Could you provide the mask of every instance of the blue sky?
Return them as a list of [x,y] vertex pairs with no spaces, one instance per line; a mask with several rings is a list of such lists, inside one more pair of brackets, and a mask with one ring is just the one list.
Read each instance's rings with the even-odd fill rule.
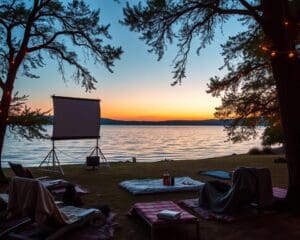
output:
[[[45,67],[34,72],[40,75],[40,79],[29,79],[20,77],[17,81],[15,87],[20,93],[29,95],[29,103],[33,108],[52,109],[51,95],[58,95],[101,99],[102,116],[117,119],[157,120],[174,119],[202,119],[213,118],[214,108],[220,104],[220,100],[212,97],[206,93],[209,78],[216,75],[224,75],[218,69],[223,63],[220,44],[225,42],[229,35],[233,35],[242,30],[240,23],[233,19],[224,26],[223,31],[217,31],[214,42],[201,52],[200,56],[196,55],[197,39],[195,39],[187,67],[187,77],[180,86],[171,87],[172,77],[172,61],[176,53],[176,46],[169,46],[164,58],[158,63],[156,55],[148,53],[146,44],[138,39],[138,34],[130,31],[126,26],[122,26],[119,22],[122,18],[122,7],[126,1],[117,2],[110,0],[87,0],[91,7],[101,9],[101,24],[111,24],[110,31],[113,40],[109,41],[113,46],[122,46],[124,53],[119,61],[116,61],[113,74],[109,73],[103,66],[96,66],[90,61],[86,65],[97,79],[96,90],[90,93],[86,93],[84,88],[74,82],[68,77],[68,81],[64,82],[58,72],[56,63],[47,58]],[[132,3],[137,1],[129,1]]]

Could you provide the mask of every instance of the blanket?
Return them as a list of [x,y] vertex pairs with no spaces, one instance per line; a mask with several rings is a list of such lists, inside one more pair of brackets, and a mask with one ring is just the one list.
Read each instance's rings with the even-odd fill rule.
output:
[[265,207],[269,206],[272,202],[273,198],[272,191],[272,185],[270,172],[268,169],[264,168],[259,169],[255,168],[247,168],[241,167],[234,172],[231,186],[227,184],[222,182],[216,181],[207,182],[201,190],[199,200],[199,205],[203,207],[211,210],[217,213],[230,213],[239,212],[241,208],[242,208],[254,202],[260,207]]
[[142,194],[146,194],[159,193],[168,192],[189,191],[199,191],[204,184],[205,183],[195,180],[194,180],[189,177],[177,177],[179,178],[175,178],[175,182],[174,186],[164,186],[163,183],[162,179],[140,179],[128,180],[120,182],[119,185],[131,193],[135,195]]
[[[188,209],[193,213],[198,215],[204,219],[207,220],[212,220],[230,223],[228,222],[233,222],[247,218],[260,216],[273,213],[275,212],[271,210],[267,210],[257,209],[252,207],[243,209],[238,213],[233,214],[225,213],[218,213],[214,212],[211,210],[201,206],[199,206],[199,202],[198,198],[193,198],[195,199],[188,199],[179,201],[178,204]],[[276,200],[281,200],[285,198],[287,190],[282,188],[277,187],[273,187],[273,199]]]
[[219,179],[226,180],[230,180],[232,176],[230,172],[226,171],[216,170],[210,170],[206,171],[199,171],[199,173],[200,175],[207,176]]
[[18,177],[13,177],[9,186],[8,211],[8,217],[10,218],[29,217],[34,220],[40,226],[45,226],[50,218],[60,224],[66,224],[68,221],[65,215],[61,213],[56,205],[53,197],[46,188],[42,185],[40,181],[33,179],[22,178]]

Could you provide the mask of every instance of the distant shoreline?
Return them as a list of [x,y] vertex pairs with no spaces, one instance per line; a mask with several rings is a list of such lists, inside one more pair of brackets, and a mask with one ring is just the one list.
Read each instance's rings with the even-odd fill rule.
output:
[[[232,119],[220,120],[215,119],[199,120],[174,120],[154,121],[150,121],[128,120],[118,120],[107,118],[101,118],[100,121],[101,125],[116,125],[137,126],[230,126],[233,121]],[[48,117],[49,121],[49,125],[53,125],[53,116]],[[265,125],[263,120],[259,126],[264,127]]]
[[[140,125],[147,126],[223,126],[230,125],[230,124],[232,120],[218,120],[214,119],[202,120],[175,120],[155,121],[149,121],[129,120],[130,121],[124,120],[118,120],[106,118],[102,118],[100,121],[101,125],[126,125],[131,126],[129,125],[136,126]],[[53,116],[49,116],[49,121],[52,126]]]
[[214,120],[175,120],[155,121],[133,121],[117,120],[105,118],[101,118],[101,124],[106,125],[139,125],[168,126],[180,126],[184,125],[197,126],[222,126],[227,125],[230,123],[228,121]]

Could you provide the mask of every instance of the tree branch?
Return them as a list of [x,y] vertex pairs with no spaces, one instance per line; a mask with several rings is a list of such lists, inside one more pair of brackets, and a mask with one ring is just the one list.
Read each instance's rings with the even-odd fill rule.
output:
[[242,5],[250,11],[248,12],[251,12],[253,17],[260,25],[262,24],[262,20],[261,16],[257,13],[256,8],[257,7],[255,7],[250,4],[245,0],[239,0]]
[[2,24],[7,30],[8,27],[6,23],[4,22],[6,21],[2,21],[4,20],[0,18],[0,24]]
[[79,65],[76,61],[72,60],[65,55],[64,52],[57,48],[52,46],[47,46],[44,48],[52,50],[58,53],[62,59],[68,62],[69,64],[74,65],[79,68],[82,69],[81,65]]
[[[61,32],[56,32],[51,38],[44,43],[27,49],[27,52],[32,52],[38,50],[39,50],[46,47],[52,43],[58,36],[63,35],[73,35],[79,33],[80,35],[80,32],[78,31],[59,31]],[[42,34],[41,36],[43,36]]]
[[56,52],[60,55],[61,59],[62,59],[69,63],[69,64],[74,66],[84,73],[89,75],[88,71],[82,66],[73,59],[70,58],[66,56],[64,52],[60,49],[54,46],[48,46],[50,45],[46,46],[45,45],[45,49],[48,49]]
[[27,46],[30,39],[30,35],[31,29],[33,25],[35,16],[37,12],[38,8],[38,4],[39,2],[38,0],[34,0],[34,4],[32,10],[29,15],[28,18],[27,24],[23,35],[23,39],[20,48],[20,50],[17,55],[16,58],[17,63],[21,62],[24,57],[25,53],[26,49],[27,51]]
[[9,49],[8,61],[9,60],[11,62],[13,61],[15,52],[15,48],[13,47],[12,40],[12,28],[10,27],[8,28],[7,29],[7,33],[6,42]]

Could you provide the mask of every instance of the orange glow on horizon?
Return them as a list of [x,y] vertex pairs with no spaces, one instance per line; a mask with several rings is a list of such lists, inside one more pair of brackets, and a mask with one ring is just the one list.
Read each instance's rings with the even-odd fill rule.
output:
[[[214,119],[213,113],[207,109],[206,111],[183,111],[181,108],[176,111],[170,111],[173,109],[168,110],[160,109],[154,110],[148,109],[144,109],[142,112],[140,108],[134,109],[136,108],[127,109],[120,107],[115,108],[110,106],[102,107],[101,112],[102,118],[108,118],[116,120],[135,121],[154,121],[177,120],[201,120]],[[33,109],[39,108],[43,111],[51,110],[50,114],[53,114],[53,107],[51,101],[34,103],[30,104],[30,106]]]
[[[101,99],[101,116],[104,118],[108,118],[117,120],[140,121],[154,121],[177,120],[199,120],[214,119],[215,107],[220,104],[220,100],[210,97],[205,94],[201,94],[201,89],[199,90],[192,85],[190,87],[185,85],[184,87],[178,88],[169,88],[167,85],[166,89],[158,89],[154,87],[140,88],[132,88],[126,91],[120,87],[119,88],[101,93],[97,92],[88,95],[80,94],[65,94],[71,96],[76,96],[86,98],[96,98]],[[52,99],[49,97],[38,96],[30,99],[29,104],[32,108],[39,108],[44,111],[52,109]]]
[[213,119],[214,117],[213,113],[207,112],[185,112],[181,111],[175,112],[171,112],[163,111],[165,112],[152,111],[154,112],[149,111],[143,112],[139,111],[115,112],[113,111],[107,112],[103,110],[102,113],[102,117],[105,118],[109,118],[117,120],[138,121],[155,121],[176,120],[200,120]]

